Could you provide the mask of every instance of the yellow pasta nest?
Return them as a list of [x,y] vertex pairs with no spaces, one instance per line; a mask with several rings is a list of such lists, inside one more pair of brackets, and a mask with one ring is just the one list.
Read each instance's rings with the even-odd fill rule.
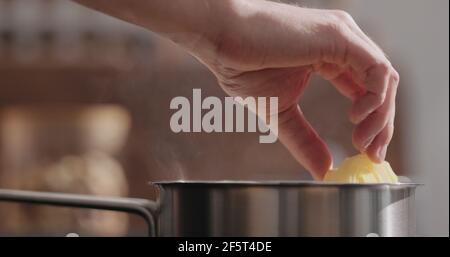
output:
[[367,155],[363,154],[359,154],[345,159],[338,168],[332,169],[327,172],[324,178],[325,182],[357,183],[397,183],[398,179],[396,175],[393,171],[389,163],[385,161],[381,163],[375,163],[371,161]]

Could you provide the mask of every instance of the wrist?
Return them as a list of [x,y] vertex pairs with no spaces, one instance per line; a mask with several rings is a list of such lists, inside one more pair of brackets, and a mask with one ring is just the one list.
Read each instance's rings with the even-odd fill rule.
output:
[[167,37],[190,52],[190,53],[203,59],[212,57],[223,42],[223,41],[234,40],[245,32],[246,18],[252,15],[256,12],[256,3],[265,1],[239,0],[208,0],[197,2],[202,2],[201,6],[197,5],[197,10],[192,10],[196,17],[193,19],[189,18],[185,19],[189,23],[184,24],[182,31],[175,33],[162,33]]

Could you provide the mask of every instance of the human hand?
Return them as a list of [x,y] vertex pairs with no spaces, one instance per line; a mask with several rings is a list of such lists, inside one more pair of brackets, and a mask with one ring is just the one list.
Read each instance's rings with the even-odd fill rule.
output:
[[332,158],[326,145],[304,117],[298,103],[312,73],[316,73],[333,84],[339,92],[353,102],[348,118],[356,125],[353,134],[353,144],[359,151],[364,152],[376,163],[384,160],[387,147],[392,137],[394,128],[395,100],[399,76],[379,47],[361,31],[350,15],[342,11],[309,9],[266,1],[234,1],[230,9],[232,14],[223,18],[224,25],[214,40],[211,48],[201,48],[201,52],[191,48],[191,52],[215,74],[221,87],[231,96],[279,96],[279,120],[278,135],[280,140],[297,160],[317,179],[321,179],[332,164]]
[[280,140],[300,163],[317,179],[322,179],[325,173],[331,166],[332,158],[326,145],[304,117],[298,103],[312,73],[316,73],[332,83],[340,93],[354,102],[348,117],[356,125],[353,134],[353,144],[360,151],[365,153],[375,162],[383,161],[394,130],[395,100],[399,76],[380,48],[365,35],[351,17],[343,11],[310,9],[261,0],[174,0],[170,1],[160,0],[151,1],[131,0],[74,0],[79,3],[149,29],[170,39],[184,48],[206,65],[216,76],[221,87],[231,96],[279,96],[279,120],[278,135]]

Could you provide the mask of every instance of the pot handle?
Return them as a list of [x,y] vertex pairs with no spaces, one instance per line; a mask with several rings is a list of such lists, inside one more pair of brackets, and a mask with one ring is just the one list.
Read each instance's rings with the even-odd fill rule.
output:
[[156,236],[156,218],[159,207],[159,203],[151,200],[135,198],[113,197],[93,196],[77,194],[27,191],[18,190],[0,189],[0,201],[15,202],[34,204],[42,204],[56,206],[98,209],[132,213],[141,216],[147,223],[149,236]]

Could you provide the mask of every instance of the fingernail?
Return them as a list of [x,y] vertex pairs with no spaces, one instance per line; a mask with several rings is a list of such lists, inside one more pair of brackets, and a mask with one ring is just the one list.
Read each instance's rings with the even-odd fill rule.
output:
[[387,145],[383,145],[385,146],[380,147],[378,151],[378,157],[380,161],[383,161],[385,159],[387,150]]
[[355,124],[355,125],[360,123],[362,119],[356,114],[355,115],[354,110],[350,110],[349,114],[348,114],[350,122],[353,124]]
[[361,150],[365,151],[369,146],[373,140],[374,137],[371,137],[367,139],[364,143],[362,148],[364,148]]
[[349,119],[351,123],[356,125],[357,123],[358,125],[358,121],[357,120],[351,112],[349,114]]

